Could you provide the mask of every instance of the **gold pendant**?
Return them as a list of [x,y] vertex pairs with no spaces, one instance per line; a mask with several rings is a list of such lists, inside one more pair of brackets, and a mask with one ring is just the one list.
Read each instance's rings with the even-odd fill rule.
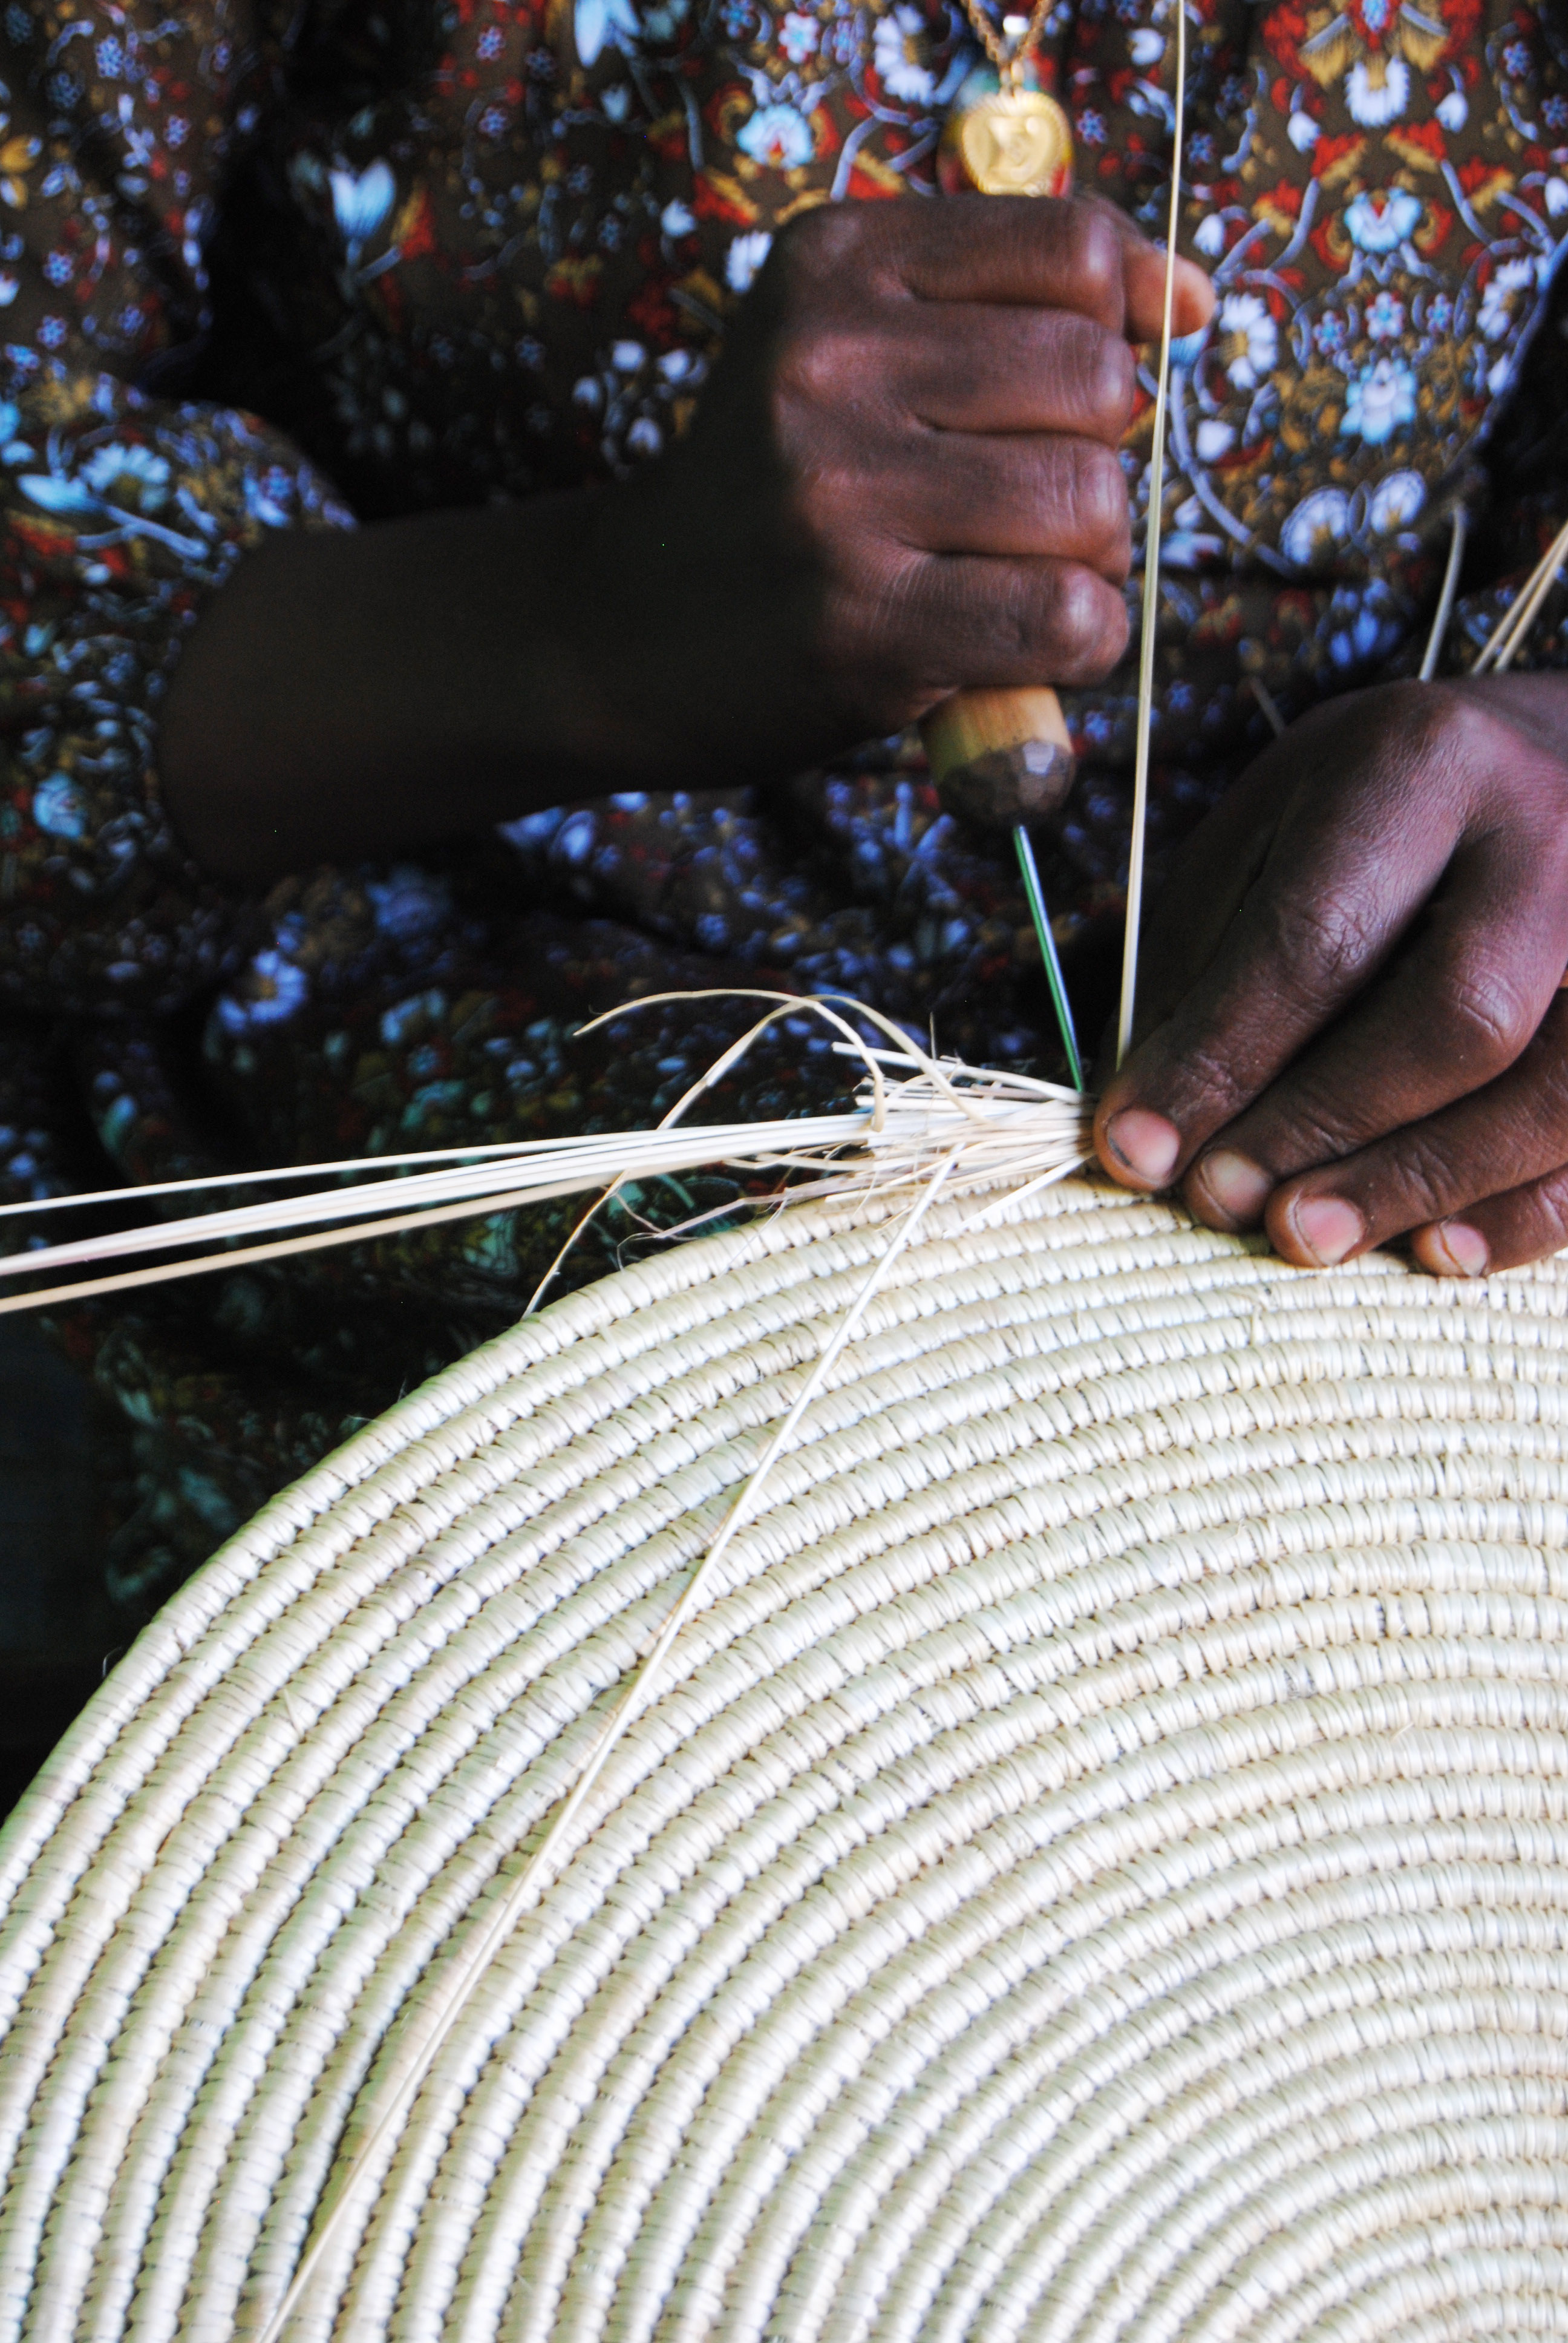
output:
[[994,90],[950,116],[942,139],[943,156],[970,187],[989,195],[1059,196],[1068,192],[1071,182],[1072,147],[1070,126],[1062,106],[1040,90],[1022,87]]

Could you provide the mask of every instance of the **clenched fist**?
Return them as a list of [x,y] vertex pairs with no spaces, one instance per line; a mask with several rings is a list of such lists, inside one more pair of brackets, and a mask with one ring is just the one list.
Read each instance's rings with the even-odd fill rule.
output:
[[[972,196],[947,201],[824,208],[803,216],[781,237],[758,283],[687,447],[648,493],[699,524],[708,561],[719,560],[739,632],[759,615],[754,558],[764,553],[782,590],[771,623],[780,684],[790,676],[803,720],[837,742],[893,729],[955,687],[1084,683],[1105,675],[1126,647],[1123,584],[1131,556],[1128,496],[1117,448],[1129,423],[1135,384],[1131,343],[1159,335],[1164,258],[1108,205]],[[1176,331],[1196,330],[1212,307],[1207,281],[1190,263],[1177,262]],[[745,661],[749,691],[759,680],[756,659]]]
[[[171,811],[197,859],[243,881],[478,829],[578,795],[779,779],[910,720],[955,687],[1081,682],[1106,673],[1122,651],[1130,518],[1117,447],[1129,421],[1134,382],[1131,344],[1159,333],[1164,257],[1106,205],[966,196],[818,209],[782,233],[745,307],[686,441],[632,483],[530,498],[498,510],[438,512],[350,533],[287,533],[246,557],[211,598],[183,656],[163,719],[160,761]],[[1177,262],[1176,327],[1196,330],[1212,305],[1201,272]]]

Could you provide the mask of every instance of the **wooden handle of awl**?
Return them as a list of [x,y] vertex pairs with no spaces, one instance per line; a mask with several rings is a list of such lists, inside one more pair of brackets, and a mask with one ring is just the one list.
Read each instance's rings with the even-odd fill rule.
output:
[[1044,687],[1026,689],[959,691],[921,719],[920,729],[933,779],[945,810],[981,831],[1010,833],[1020,823],[1029,828],[1058,811],[1069,794],[1076,768],[1070,739],[1057,693]]
[[[921,720],[920,729],[932,777],[945,809],[979,830],[1010,834],[1021,824],[1026,830],[1059,810],[1069,794],[1076,766],[1070,737],[1056,692],[1044,689],[959,691]],[[1016,176],[1016,155],[999,181],[975,174],[961,126],[980,120],[980,109],[966,112],[961,96],[942,146],[962,151],[968,180],[989,193],[1069,196],[1072,191],[1073,149],[1070,122],[1055,101],[1036,92],[1008,103],[1029,113],[1036,140],[1049,135],[1050,176]],[[1035,36],[1032,25],[1019,57],[1020,65]],[[1039,162],[1043,151],[1031,149]]]

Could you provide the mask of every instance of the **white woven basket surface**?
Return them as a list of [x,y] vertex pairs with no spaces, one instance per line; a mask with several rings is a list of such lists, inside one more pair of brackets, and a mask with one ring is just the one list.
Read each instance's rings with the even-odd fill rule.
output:
[[[508,1938],[289,2321],[290,2343],[522,2339],[1241,2343],[1568,2334],[1567,1271],[1557,1263],[1472,1287],[1422,1279],[1386,1256],[1308,1276],[1151,1204],[1071,1182],[976,1231],[973,1200],[940,1205],[893,1271],[598,1787],[576,1852]],[[220,2340],[260,2333],[443,1977],[538,1842],[608,1708],[896,1225],[898,1209],[831,1203],[675,1251],[556,1304],[428,1384],[273,1503],[175,1599],[122,1661],[0,1836],[0,2338]]]

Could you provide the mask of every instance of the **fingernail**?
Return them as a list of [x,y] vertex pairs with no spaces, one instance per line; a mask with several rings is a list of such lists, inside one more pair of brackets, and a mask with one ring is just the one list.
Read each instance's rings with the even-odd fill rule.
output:
[[1363,1239],[1366,1226],[1360,1212],[1349,1202],[1329,1195],[1301,1199],[1289,1212],[1290,1223],[1302,1246],[1320,1266],[1336,1265]]
[[1155,1185],[1162,1183],[1172,1171],[1181,1151],[1181,1135],[1168,1120],[1151,1111],[1131,1108],[1114,1115],[1105,1128],[1105,1138],[1115,1158],[1137,1177]]
[[1469,1278],[1484,1275],[1489,1264],[1489,1248],[1480,1231],[1462,1222],[1446,1221],[1438,1224],[1432,1232],[1432,1250],[1452,1266],[1451,1273]]
[[1260,1216],[1274,1182],[1255,1161],[1234,1149],[1220,1149],[1201,1159],[1195,1174],[1206,1195],[1219,1211],[1238,1222],[1253,1222]]

